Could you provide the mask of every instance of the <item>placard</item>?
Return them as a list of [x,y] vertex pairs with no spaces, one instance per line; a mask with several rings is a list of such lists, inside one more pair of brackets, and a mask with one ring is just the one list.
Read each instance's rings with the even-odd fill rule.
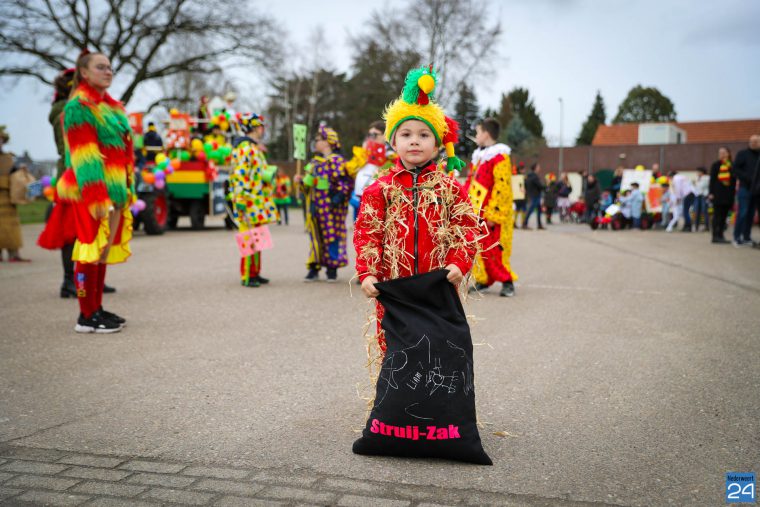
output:
[[293,157],[297,160],[306,160],[306,146],[307,126],[303,124],[293,124],[293,140],[294,148]]

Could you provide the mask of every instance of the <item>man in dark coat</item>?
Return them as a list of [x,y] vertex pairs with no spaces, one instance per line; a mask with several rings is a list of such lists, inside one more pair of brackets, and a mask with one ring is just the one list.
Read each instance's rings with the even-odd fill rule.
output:
[[539,175],[541,171],[540,165],[536,163],[531,166],[530,171],[525,179],[525,190],[528,203],[528,209],[522,225],[522,229],[529,229],[528,225],[528,221],[534,210],[537,212],[537,227],[540,231],[544,229],[541,220],[541,196],[546,187]]
[[739,182],[738,196],[739,210],[734,230],[734,246],[752,246],[757,244],[752,241],[750,236],[755,214],[760,207],[760,134],[755,134],[750,137],[748,149],[741,150],[737,155],[732,166],[733,174]]
[[586,208],[585,217],[586,222],[589,222],[597,216],[599,200],[601,196],[601,191],[600,186],[596,178],[593,174],[589,174],[585,179],[586,187],[584,191],[584,200]]

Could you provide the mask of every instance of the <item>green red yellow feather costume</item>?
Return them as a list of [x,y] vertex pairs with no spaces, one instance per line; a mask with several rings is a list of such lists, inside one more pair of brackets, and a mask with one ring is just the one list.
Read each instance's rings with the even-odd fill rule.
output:
[[128,244],[131,234],[132,215],[129,206],[134,202],[134,157],[131,128],[123,105],[106,93],[102,96],[86,82],[82,82],[74,91],[63,112],[63,127],[66,150],[65,161],[67,169],[58,182],[56,188],[58,201],[74,205],[77,243],[74,252],[74,260],[86,263],[96,262],[108,242],[108,221],[95,218],[105,215],[112,207],[122,212],[123,219],[108,257],[108,263],[123,262],[130,254]]

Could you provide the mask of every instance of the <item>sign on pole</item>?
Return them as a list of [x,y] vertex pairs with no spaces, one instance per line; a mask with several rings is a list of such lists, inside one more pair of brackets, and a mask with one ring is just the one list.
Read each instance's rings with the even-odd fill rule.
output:
[[293,154],[294,159],[299,160],[306,160],[306,146],[307,126],[303,124],[295,124],[294,122],[293,127],[294,153]]

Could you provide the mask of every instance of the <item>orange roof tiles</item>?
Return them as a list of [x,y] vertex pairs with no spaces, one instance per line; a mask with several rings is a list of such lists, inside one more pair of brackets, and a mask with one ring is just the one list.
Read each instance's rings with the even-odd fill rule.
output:
[[[760,119],[751,119],[747,120],[712,121],[700,122],[689,122],[675,123],[676,126],[686,131],[687,144],[715,142],[730,142],[747,141],[752,134],[760,134]],[[593,146],[633,145],[638,144],[638,124],[617,124],[613,125],[603,125],[599,127],[592,142]]]

